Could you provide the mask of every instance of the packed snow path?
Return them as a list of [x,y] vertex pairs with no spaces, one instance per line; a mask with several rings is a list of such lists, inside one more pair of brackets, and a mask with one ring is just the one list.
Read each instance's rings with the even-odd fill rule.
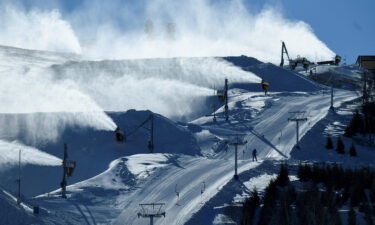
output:
[[[139,210],[138,204],[143,203],[162,202],[166,203],[165,210],[167,214],[165,218],[155,219],[155,224],[184,224],[196,212],[201,208],[203,204],[216,194],[220,189],[224,185],[233,178],[234,168],[233,149],[231,148],[223,158],[218,159],[196,158],[189,159],[184,157],[181,157],[179,166],[172,166],[160,173],[153,179],[146,182],[144,186],[127,196],[123,196],[120,201],[123,202],[123,211],[119,217],[114,221],[114,224],[146,224],[145,219],[137,219],[137,213]],[[296,126],[294,122],[288,122],[289,111],[306,111],[308,114],[308,121],[300,124],[300,137],[302,137],[312,126],[326,115],[329,109],[330,103],[330,98],[328,94],[323,95],[320,93],[314,95],[296,94],[296,96],[283,96],[283,94],[273,103],[272,107],[268,108],[254,120],[247,124],[242,121],[232,121],[228,124],[220,127],[214,126],[202,126],[208,129],[214,134],[217,129],[221,135],[225,135],[223,128],[227,129],[227,134],[233,134],[235,132],[247,133],[245,138],[248,142],[249,147],[257,146],[259,154],[258,159],[263,160],[267,158],[285,159],[289,157],[290,152],[295,144]],[[337,107],[343,102],[351,100],[356,96],[351,92],[337,91],[335,98],[335,106]],[[259,163],[248,160],[239,160],[239,173],[246,170],[256,167]],[[178,203],[180,206],[176,205],[177,197],[175,193],[175,187],[177,183],[180,190],[180,199]],[[203,181],[205,184],[205,190],[201,197]],[[243,147],[239,147],[239,152],[242,152]],[[281,133],[280,128],[282,128],[282,135],[280,138]]]

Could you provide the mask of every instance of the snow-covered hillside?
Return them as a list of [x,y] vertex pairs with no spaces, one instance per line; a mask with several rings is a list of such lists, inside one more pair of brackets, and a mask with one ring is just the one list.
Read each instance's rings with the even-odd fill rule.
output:
[[[21,176],[25,206],[31,207],[39,205],[41,214],[36,217],[39,224],[147,224],[147,219],[138,217],[139,203],[165,202],[166,217],[154,219],[155,224],[215,224],[225,217],[219,208],[248,190],[251,185],[264,186],[274,174],[277,162],[285,160],[308,160],[318,146],[309,143],[321,138],[321,128],[326,126],[325,120],[332,117],[328,87],[317,83],[303,75],[248,57],[147,59],[127,60],[106,60],[94,61],[72,56],[2,47],[0,76],[4,78],[11,72],[6,84],[10,85],[27,79],[25,86],[17,86],[14,91],[1,84],[0,90],[7,98],[0,111],[0,125],[5,128],[0,132],[0,139],[7,144],[15,140],[43,151],[47,156],[62,158],[63,143],[67,143],[69,158],[78,162],[72,178],[68,178],[67,199],[60,198],[61,167],[43,164],[26,159],[39,156],[32,154],[26,157],[22,167]],[[18,166],[0,164],[1,187],[15,194],[17,189]],[[225,77],[229,79],[229,121],[225,121],[223,104],[214,95],[214,89],[222,89]],[[354,91],[335,89],[334,108],[341,109],[358,97]],[[307,121],[300,124],[301,149],[296,149],[296,123],[287,120],[295,111],[304,111]],[[132,134],[132,131],[152,114],[154,115],[154,153],[149,153],[147,146],[150,136],[148,123]],[[234,180],[234,147],[228,144],[234,140],[237,134],[248,143],[238,147],[238,163],[239,181]],[[131,134],[124,143],[116,142],[113,132],[117,125],[126,133]],[[4,201],[8,208],[15,208],[26,218],[35,218],[30,211],[20,209],[11,201]],[[271,84],[269,92],[265,97],[260,84],[262,78]],[[18,148],[4,150],[0,149],[17,160]],[[321,153],[319,157],[311,157],[315,160],[340,160]],[[211,115],[211,104],[216,104],[217,122],[213,121]],[[251,152],[255,147],[258,152],[258,162],[252,162]],[[46,95],[45,105],[29,103]],[[25,93],[23,88],[31,84],[30,92]],[[12,96],[21,99],[16,105]],[[371,152],[365,156],[372,156]]]

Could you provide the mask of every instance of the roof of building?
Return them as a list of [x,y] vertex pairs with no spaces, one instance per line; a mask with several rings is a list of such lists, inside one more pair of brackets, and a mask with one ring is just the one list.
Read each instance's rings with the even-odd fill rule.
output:
[[357,61],[357,62],[362,61],[375,61],[375,55],[364,55],[362,56],[363,55],[358,56]]

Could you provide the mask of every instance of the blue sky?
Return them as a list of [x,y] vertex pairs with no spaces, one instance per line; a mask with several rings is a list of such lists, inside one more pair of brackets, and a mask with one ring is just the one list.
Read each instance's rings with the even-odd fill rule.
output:
[[265,5],[275,5],[280,8],[287,19],[302,20],[310,25],[319,39],[326,43],[328,47],[338,54],[346,58],[348,63],[354,63],[358,55],[363,54],[370,54],[375,55],[375,0],[287,0],[283,1],[279,0],[246,0],[247,7],[250,9],[259,10]]
[[[375,0],[284,0],[244,0],[245,4],[249,11],[257,13],[266,6],[271,6],[279,8],[283,13],[286,18],[294,20],[302,20],[310,25],[319,39],[326,43],[328,47],[351,63],[355,62],[357,55],[362,54],[375,54]],[[58,8],[63,16],[73,13],[88,4],[92,4],[92,2],[101,2],[102,7],[108,8],[102,11],[108,14],[108,10],[113,10],[110,5],[119,5],[123,4],[125,6],[120,10],[126,10],[126,5],[133,4],[131,6],[145,4],[148,0],[110,0],[106,1],[86,0],[19,0],[18,3],[27,9],[33,8],[48,9]],[[114,12],[112,19],[116,22],[116,15]],[[138,8],[133,6],[133,10]],[[5,0],[5,2],[15,2],[9,1]],[[100,21],[101,18],[95,18]],[[131,12],[136,14],[137,12]],[[110,16],[105,18],[111,18]]]
[[321,0],[307,1],[289,0],[287,1],[283,1],[283,8],[286,17],[306,21],[314,30],[316,35],[334,51],[339,54],[347,57],[347,63],[354,62],[358,54],[371,54],[375,55],[375,0]]

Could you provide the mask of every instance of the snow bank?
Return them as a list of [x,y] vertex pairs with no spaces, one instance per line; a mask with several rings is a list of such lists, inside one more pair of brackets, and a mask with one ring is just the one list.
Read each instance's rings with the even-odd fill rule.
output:
[[128,159],[126,162],[127,167],[131,173],[140,178],[144,178],[149,176],[152,172],[155,169],[167,166],[168,164],[166,163],[168,159],[165,155],[161,154],[136,154],[138,155],[133,155],[126,158]]

